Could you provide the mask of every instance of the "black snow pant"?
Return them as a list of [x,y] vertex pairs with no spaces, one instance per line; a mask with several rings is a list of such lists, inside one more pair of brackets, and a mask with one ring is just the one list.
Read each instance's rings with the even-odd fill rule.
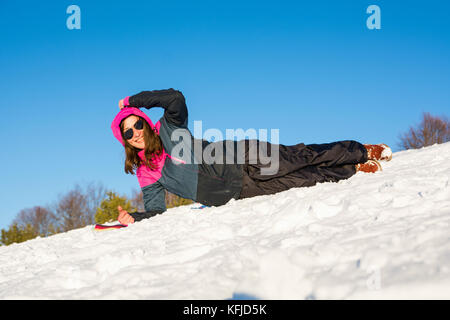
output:
[[274,194],[295,187],[303,187],[312,186],[317,183],[326,182],[336,182],[343,179],[347,179],[356,173],[355,165],[359,163],[363,163],[367,161],[367,150],[361,143],[349,140],[322,144],[312,144],[306,145],[302,143],[290,146],[282,145],[272,145],[266,141],[267,148],[262,155],[270,156],[273,152],[272,146],[279,146],[278,171],[269,175],[265,174],[261,174],[261,168],[268,168],[267,159],[262,162],[259,153],[255,156],[255,151],[249,152],[249,140],[246,140],[245,151],[245,163],[243,166],[243,184],[239,199],[247,198],[262,195]]

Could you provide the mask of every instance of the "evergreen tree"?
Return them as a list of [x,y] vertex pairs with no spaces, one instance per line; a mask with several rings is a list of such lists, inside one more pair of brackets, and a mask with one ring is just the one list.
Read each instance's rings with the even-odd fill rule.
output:
[[136,209],[132,207],[131,203],[125,196],[123,197],[118,196],[115,192],[107,192],[107,198],[102,201],[99,208],[97,210],[95,217],[95,222],[101,224],[101,223],[110,222],[117,220],[119,214],[118,207],[119,205],[125,210],[129,212]]
[[0,242],[4,245],[9,245],[13,243],[18,243],[26,241],[35,238],[40,235],[37,232],[30,223],[25,226],[18,226],[17,224],[13,224],[8,230],[1,229],[1,238]]
[[171,208],[194,203],[192,200],[183,198],[170,192],[166,191],[165,203],[167,208]]

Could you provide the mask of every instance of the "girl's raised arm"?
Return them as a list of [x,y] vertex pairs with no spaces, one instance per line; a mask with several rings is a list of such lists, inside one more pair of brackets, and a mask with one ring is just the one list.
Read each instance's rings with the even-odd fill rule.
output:
[[172,88],[169,89],[148,91],[143,91],[135,95],[127,97],[119,101],[119,108],[130,106],[139,108],[144,107],[148,109],[155,107],[161,107],[165,109],[164,116],[168,122],[170,122],[178,126],[187,126],[188,113],[185,98],[181,92]]

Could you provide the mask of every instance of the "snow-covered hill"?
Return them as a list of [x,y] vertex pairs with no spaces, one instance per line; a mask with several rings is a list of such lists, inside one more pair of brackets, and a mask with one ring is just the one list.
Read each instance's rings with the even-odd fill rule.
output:
[[395,153],[391,162],[383,163],[384,171],[374,174],[359,173],[345,181],[317,185],[313,187],[292,189],[278,194],[230,202],[224,206],[199,210],[192,210],[196,205],[170,209],[163,215],[137,223],[121,230],[94,232],[92,226],[58,235],[0,248],[0,299],[26,298],[89,299],[225,299],[241,293],[265,299],[347,299],[450,298],[450,143],[420,149]]

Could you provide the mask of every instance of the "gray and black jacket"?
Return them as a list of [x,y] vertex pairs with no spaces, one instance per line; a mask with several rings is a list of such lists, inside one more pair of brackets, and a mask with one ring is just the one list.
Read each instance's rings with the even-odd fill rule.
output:
[[[184,198],[210,206],[218,206],[226,203],[233,198],[238,199],[242,186],[243,166],[232,159],[225,159],[227,146],[235,148],[237,141],[221,141],[212,143],[205,140],[195,139],[188,128],[188,111],[183,94],[179,91],[172,89],[162,90],[144,91],[124,99],[126,108],[123,108],[115,118],[112,125],[114,135],[123,144],[120,134],[120,122],[131,114],[144,118],[154,130],[158,133],[163,145],[164,153],[159,168],[155,171],[149,173],[149,168],[143,165],[137,170],[137,176],[141,187],[146,212],[130,213],[137,221],[166,211],[165,198],[165,190]],[[165,109],[164,116],[154,125],[149,117],[138,108],[148,108],[161,107]],[[203,156],[204,151],[213,156],[218,152],[220,147],[222,151],[223,160],[212,163]]]

